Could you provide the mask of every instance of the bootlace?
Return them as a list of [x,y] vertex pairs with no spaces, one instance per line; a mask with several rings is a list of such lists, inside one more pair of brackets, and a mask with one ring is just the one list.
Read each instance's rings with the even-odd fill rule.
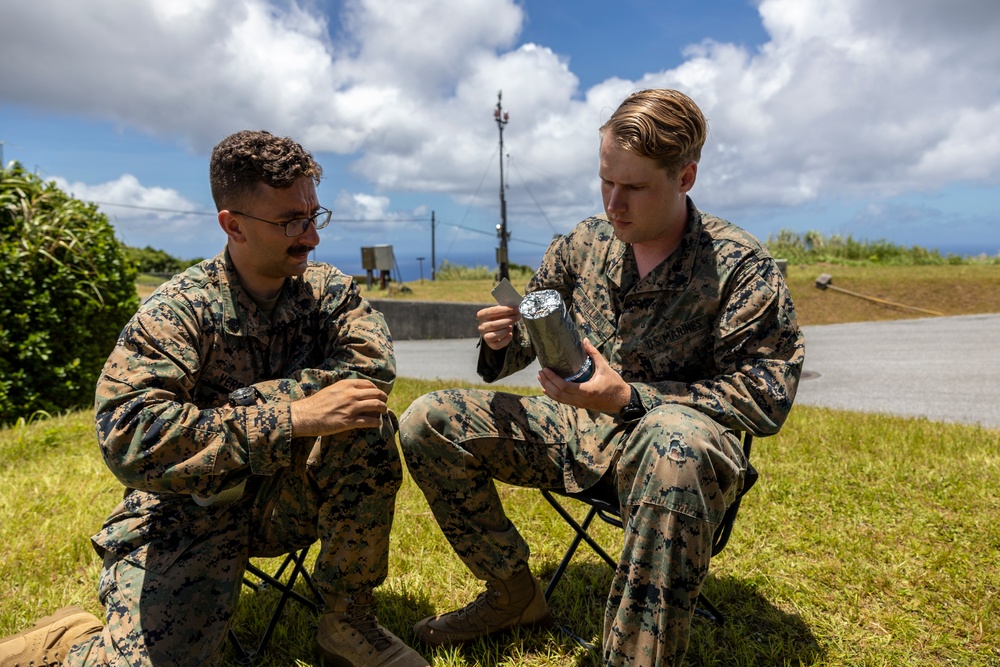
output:
[[476,599],[469,603],[464,607],[454,612],[457,618],[467,618],[473,615],[473,613],[485,608],[493,608],[492,602],[500,597],[500,592],[494,588],[491,582],[487,582],[487,589],[478,595]]
[[391,646],[392,643],[369,608],[369,601],[356,601],[352,600],[349,604],[345,615],[347,623],[359,633],[380,652]]

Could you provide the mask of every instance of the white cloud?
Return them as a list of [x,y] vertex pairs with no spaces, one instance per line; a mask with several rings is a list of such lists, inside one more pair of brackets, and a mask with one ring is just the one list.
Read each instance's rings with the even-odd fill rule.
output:
[[498,136],[491,109],[500,88],[512,117],[504,141],[534,197],[512,192],[511,210],[543,204],[568,219],[596,206],[596,129],[627,93],[643,86],[674,86],[689,92],[703,107],[712,127],[695,196],[725,210],[791,206],[831,198],[883,198],[963,180],[995,183],[1000,172],[1000,67],[1000,5],[992,0],[761,0],[758,11],[771,40],[756,50],[710,41],[691,45],[677,69],[650,72],[636,82],[614,78],[582,91],[566,57],[541,44],[518,44],[517,39],[531,5],[509,0],[344,0],[342,16],[323,17],[309,4],[255,0],[150,0],[125,4],[114,0],[35,0],[7,6],[0,28],[0,101],[35,105],[116,120],[162,137],[178,137],[204,153],[224,134],[243,127],[262,127],[297,137],[312,150],[350,155],[354,168],[382,198],[366,203],[387,211],[393,191],[447,192],[461,201],[494,199],[477,187]]
[[112,222],[121,241],[135,247],[155,246],[162,247],[162,237],[169,236],[177,247],[186,247],[191,250],[184,256],[189,257],[204,253],[205,229],[215,231],[217,223],[214,211],[205,211],[172,189],[144,186],[132,174],[126,174],[113,181],[92,185],[81,182],[70,182],[58,177],[52,179],[60,189],[75,198],[97,204],[99,209]]
[[[1000,5],[969,1],[956,3],[945,10],[930,2],[851,0],[764,0],[759,9],[772,41],[751,55],[727,45],[706,44],[691,52],[689,61],[657,82],[665,85],[687,83],[712,120],[713,133],[703,166],[713,197],[732,205],[772,201],[792,205],[824,196],[888,196],[912,190],[937,187],[956,180],[989,178],[1000,166],[1000,155],[984,131],[996,117],[1000,76],[1000,33]],[[969,12],[979,17],[980,27],[969,34]],[[959,169],[955,156],[965,158]]]

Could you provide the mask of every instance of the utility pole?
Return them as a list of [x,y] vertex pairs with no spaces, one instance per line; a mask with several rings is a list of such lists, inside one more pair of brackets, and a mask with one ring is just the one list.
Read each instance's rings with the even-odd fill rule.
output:
[[500,198],[501,222],[497,226],[499,241],[499,247],[497,251],[497,260],[499,267],[499,279],[509,278],[508,261],[508,238],[505,192],[503,176],[503,161],[504,157],[503,144],[503,130],[509,120],[509,114],[502,107],[502,91],[498,91],[498,101],[495,108],[494,115],[499,131],[500,175]]
[[435,243],[435,213],[432,209],[431,228],[432,235],[431,244],[431,280],[435,281],[436,266]]

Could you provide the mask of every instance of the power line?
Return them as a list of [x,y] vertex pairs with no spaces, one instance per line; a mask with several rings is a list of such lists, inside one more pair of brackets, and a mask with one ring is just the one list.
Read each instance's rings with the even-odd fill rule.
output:
[[331,222],[359,223],[372,222],[429,222],[430,218],[428,217],[423,217],[419,218],[383,218],[379,219],[371,218],[346,219],[331,218]]
[[[111,206],[150,211],[191,215],[216,216],[216,212],[182,210],[165,208],[144,206],[118,203],[102,202],[92,202],[102,206]],[[331,218],[331,222],[355,223],[368,222],[425,222],[430,219],[423,217],[420,218]]]
[[[483,235],[494,236],[493,232],[483,230],[461,225],[450,223],[442,222],[439,220],[437,224],[448,226]],[[523,244],[534,245],[542,247],[548,247],[548,244],[520,239],[513,236],[509,239]]]
[[534,241],[530,241],[522,239],[517,238],[512,236],[510,239],[513,242],[518,242],[522,244],[531,245],[546,248],[551,244],[549,243],[542,243]]
[[215,216],[217,213],[204,211],[191,211],[163,208],[117,203],[96,201],[92,203],[102,206],[109,206],[151,211],[169,213],[192,215]]
[[[216,212],[184,210],[109,202],[96,201],[92,203],[102,206],[109,206],[156,212],[188,215],[215,216]],[[376,222],[381,223],[404,222],[408,223],[412,222],[425,223],[431,220],[427,217],[412,218],[332,218],[330,222],[349,223],[357,223]],[[443,225],[478,234],[493,236],[493,232],[474,228],[464,225],[444,222],[437,219],[437,224]],[[514,242],[548,248],[548,244],[531,241],[514,237],[513,235],[509,235],[509,239]]]
[[555,235],[559,233],[554,226],[540,205],[527,184],[527,180],[522,175],[518,167],[518,163],[511,159],[509,161],[522,179],[522,185]]
[[[492,165],[493,156],[499,151],[499,147],[497,147],[491,156],[488,163],[485,168],[475,191],[470,199],[470,202],[462,218],[463,223],[468,217],[471,210],[474,205],[486,176]],[[454,234],[446,254],[450,253],[458,236]],[[460,225],[449,225],[451,226],[460,227]],[[441,223],[445,224],[449,223]]]

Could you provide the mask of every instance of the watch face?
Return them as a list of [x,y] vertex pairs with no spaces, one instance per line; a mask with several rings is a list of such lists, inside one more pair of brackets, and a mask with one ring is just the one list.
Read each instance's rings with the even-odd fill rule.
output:
[[633,389],[629,402],[621,411],[621,416],[624,421],[632,421],[640,419],[646,412],[646,411],[637,392]]
[[254,389],[247,387],[245,387],[234,391],[229,396],[229,401],[238,405],[252,405],[255,401]]

